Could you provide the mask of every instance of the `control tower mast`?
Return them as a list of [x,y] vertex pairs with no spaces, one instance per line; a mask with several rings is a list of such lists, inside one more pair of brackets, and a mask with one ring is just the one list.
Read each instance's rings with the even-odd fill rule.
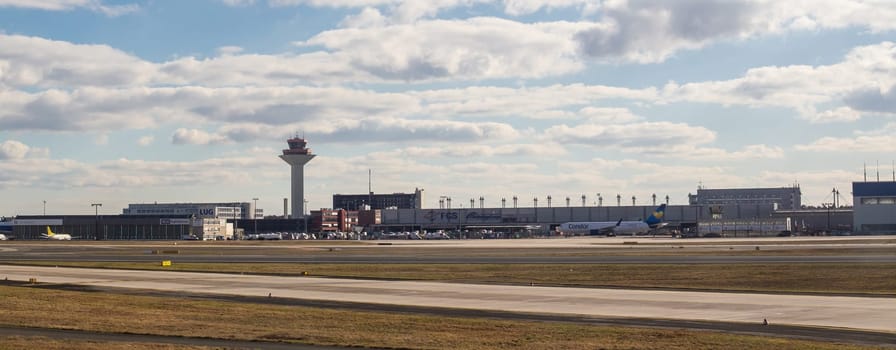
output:
[[291,218],[295,219],[304,216],[304,212],[303,208],[304,202],[304,165],[316,156],[306,146],[308,142],[304,139],[297,136],[286,140],[290,148],[284,149],[279,157],[291,166],[291,210]]

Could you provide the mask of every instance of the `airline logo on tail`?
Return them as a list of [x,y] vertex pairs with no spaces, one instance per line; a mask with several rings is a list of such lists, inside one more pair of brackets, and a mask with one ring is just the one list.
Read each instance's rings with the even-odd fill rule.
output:
[[663,222],[664,217],[664,213],[666,208],[666,204],[661,204],[644,222],[653,228]]

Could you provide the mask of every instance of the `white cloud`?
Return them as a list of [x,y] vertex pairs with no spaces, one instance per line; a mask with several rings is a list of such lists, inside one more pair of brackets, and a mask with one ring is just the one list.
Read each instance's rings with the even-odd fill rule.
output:
[[12,7],[36,9],[54,11],[69,11],[78,8],[84,8],[93,11],[102,13],[108,16],[117,16],[134,12],[139,10],[139,6],[135,4],[115,5],[104,5],[103,1],[97,0],[0,0],[0,7]]
[[821,123],[844,122],[850,122],[858,120],[861,118],[861,114],[854,110],[848,107],[838,107],[838,108],[817,113],[814,117],[810,116],[808,120],[813,123]]
[[147,146],[151,145],[154,141],[154,136],[143,136],[138,139],[137,144],[141,146]]
[[320,138],[334,141],[349,140],[362,140],[372,142],[442,141],[446,142],[499,141],[514,140],[519,136],[519,132],[507,124],[491,122],[469,122],[438,120],[420,120],[389,118],[370,118],[356,121],[346,121],[321,125],[308,129],[308,131],[324,135]]
[[582,117],[586,118],[589,123],[594,124],[614,124],[629,123],[642,120],[643,118],[636,115],[626,108],[612,108],[590,107],[584,107],[577,113]]
[[49,150],[45,148],[37,148],[31,147],[21,142],[14,140],[6,140],[0,144],[0,160],[10,160],[30,158],[45,158],[49,156]]
[[827,169],[818,171],[761,171],[758,176],[759,183],[770,184],[783,184],[777,186],[782,186],[796,184],[800,186],[803,204],[813,204],[818,205],[824,202],[830,203],[833,197],[831,193],[833,188],[839,189],[841,196],[841,200],[847,204],[851,202],[850,190],[853,181],[859,181],[863,178],[861,172],[838,169]]
[[552,143],[544,144],[509,144],[493,145],[460,143],[449,147],[432,147],[412,146],[388,152],[378,152],[377,154],[406,158],[421,159],[429,159],[446,157],[451,158],[462,158],[481,157],[485,158],[496,157],[555,157],[567,155],[566,149],[561,145]]
[[[785,157],[782,147],[763,145],[749,145],[738,151],[729,151],[719,148],[700,146],[715,141],[716,133],[706,128],[679,123],[642,121],[642,118],[625,109],[592,108],[586,115],[593,114],[586,123],[572,126],[562,125],[553,126],[545,130],[544,139],[564,144],[581,144],[604,148],[617,148],[627,152],[641,153],[649,156],[664,157],[674,157],[678,159],[730,161],[750,159],[775,159]],[[608,115],[611,119],[605,119]]]
[[[125,90],[111,89],[85,88],[72,91],[50,90],[34,93],[28,93],[0,90],[0,128],[7,130],[95,131],[102,132],[123,129],[138,129],[155,127],[159,122],[177,118],[185,113],[177,107],[189,106],[185,99],[189,98],[191,89],[131,89]],[[171,105],[160,105],[160,101],[171,103]]]
[[714,132],[706,128],[679,123],[663,122],[637,122],[639,123],[610,125],[598,124],[584,124],[569,126],[564,124],[553,126],[545,130],[544,135],[545,139],[565,144],[580,144],[601,147],[619,148],[625,151],[647,153],[658,152],[665,153],[664,149],[677,146],[702,144],[714,141],[716,136]]
[[[503,5],[503,12],[512,17],[559,9],[573,9],[585,16],[594,16],[602,19],[602,23],[615,23],[626,22],[626,26],[642,29],[643,35],[631,30],[621,31],[633,36],[628,39],[647,38],[660,32],[673,34],[663,39],[673,38],[677,41],[698,41],[710,38],[743,37],[765,33],[774,33],[786,30],[815,30],[820,28],[839,29],[850,27],[868,28],[874,32],[881,32],[896,28],[892,20],[896,14],[896,4],[888,0],[796,0],[786,1],[764,0],[686,0],[671,1],[655,0],[307,0],[268,0],[269,6],[299,6],[345,8],[370,8],[386,11],[392,22],[407,23],[423,18],[434,17],[442,11],[460,8],[470,9],[480,5]],[[221,0],[231,6],[243,6],[255,0]]]
[[651,63],[662,62],[679,51],[697,49],[722,40],[741,39],[798,30],[815,30],[821,28],[838,29],[848,27],[868,28],[875,32],[895,30],[896,26],[892,20],[896,14],[896,3],[889,1],[835,0],[809,1],[732,0],[622,0],[603,2],[600,7],[597,21],[591,27],[576,34],[576,38],[584,55],[602,61]]
[[[462,20],[431,20],[409,24],[337,29],[323,32],[299,44],[305,46],[320,46],[326,50],[282,55],[241,54],[239,47],[222,47],[217,57],[206,58],[186,57],[159,63],[152,63],[105,45],[87,45],[14,35],[0,35],[0,86],[57,88],[151,86],[293,86],[307,84],[340,84],[350,82],[414,82],[508,78],[539,78],[575,73],[586,67],[587,59],[579,55],[579,47],[573,37],[591,24],[584,22],[553,22],[528,24],[495,18],[478,17]],[[853,109],[880,108],[893,98],[894,72],[893,43],[883,43],[854,49],[840,64],[816,67],[802,66],[752,68],[743,78],[726,81],[694,83],[682,85],[672,83],[665,88],[669,99],[692,99],[760,105],[782,104],[806,106],[831,96],[843,97],[857,105]],[[636,54],[651,57],[664,55],[641,50]],[[852,72],[871,79],[850,79]],[[860,94],[871,92],[882,94],[876,98]]]
[[25,144],[18,141],[12,140],[8,140],[0,144],[0,159],[21,159],[25,157],[29,150],[29,146],[25,145]]
[[274,157],[243,157],[216,158],[178,162],[172,161],[153,161],[126,159],[109,160],[94,164],[65,159],[13,159],[7,162],[10,166],[8,171],[0,172],[0,188],[23,187],[38,187],[46,189],[105,188],[124,188],[147,187],[160,188],[190,186],[206,183],[247,183],[259,180],[259,177],[248,175],[249,171],[258,172],[283,170],[282,162]]
[[599,188],[604,200],[604,205],[616,204],[616,193],[627,194],[622,197],[623,203],[630,201],[632,193],[638,197],[640,203],[644,203],[652,193],[644,193],[645,190],[654,191],[664,191],[661,193],[657,192],[658,197],[678,193],[678,199],[674,194],[672,200],[679,203],[687,201],[683,194],[695,190],[698,180],[716,187],[742,187],[749,183],[747,179],[739,175],[735,168],[706,165],[693,165],[665,164],[652,161],[644,161],[633,159],[617,159],[595,158],[588,162],[576,162],[564,164],[566,171],[574,173],[581,173],[614,179],[607,184],[598,182],[590,188]]
[[588,106],[604,99],[640,100],[649,101],[660,99],[655,88],[634,89],[604,86],[592,86],[581,84],[571,84],[526,88],[514,88],[483,86],[453,89],[432,90],[408,93],[422,99],[423,113],[440,117],[507,117],[540,119],[545,117],[571,119],[596,117],[596,122],[604,121],[608,119],[631,119],[630,112],[621,108],[617,109],[580,107],[578,115],[567,110],[573,107]]
[[[816,67],[801,65],[781,67],[762,67],[750,69],[743,77],[724,81],[711,81],[683,84],[669,83],[663,89],[661,94],[666,101],[713,103],[727,105],[743,105],[755,107],[784,107],[796,109],[804,119],[816,122],[835,119],[848,119],[857,117],[852,111],[892,111],[889,102],[896,96],[890,88],[896,85],[896,45],[890,41],[878,44],[858,47],[850,51],[841,63]],[[851,109],[836,109],[828,112],[816,113],[816,106],[839,102],[844,99]],[[871,95],[865,94],[874,91]]]
[[292,6],[303,5],[317,7],[351,8],[360,7],[364,7],[386,5],[392,5],[404,2],[403,0],[268,0],[269,6]]
[[499,142],[516,139],[521,134],[509,124],[490,122],[468,122],[441,120],[421,120],[382,117],[378,118],[344,119],[330,119],[320,123],[294,124],[292,128],[285,128],[281,126],[270,126],[254,124],[229,124],[212,133],[194,129],[178,129],[172,139],[175,144],[204,144],[230,142],[244,142],[270,138],[276,135],[288,136],[294,130],[302,130],[317,143],[343,143],[347,140],[356,143],[381,143],[386,142],[398,145],[423,141],[430,142],[481,142],[490,141]]
[[[279,86],[233,87],[184,86],[178,87],[84,87],[71,90],[49,89],[33,93],[0,88],[0,128],[7,130],[110,131],[125,129],[149,129],[165,123],[176,123],[181,125],[212,124],[225,139],[235,142],[244,142],[262,137],[271,132],[278,135],[301,129],[321,132],[326,135],[340,136],[331,130],[334,124],[348,129],[341,135],[370,140],[378,139],[350,133],[359,131],[360,120],[365,120],[365,127],[376,129],[383,127],[367,119],[381,119],[397,126],[400,120],[408,120],[403,127],[384,127],[389,130],[404,129],[398,135],[425,129],[412,120],[461,120],[469,118],[506,118],[516,120],[522,118],[581,121],[585,125],[610,125],[639,122],[645,120],[623,107],[598,107],[605,99],[659,104],[671,102],[697,102],[758,107],[786,107],[795,109],[802,118],[815,122],[839,120],[855,120],[861,114],[888,114],[896,81],[896,44],[886,43],[855,48],[840,63],[824,66],[763,67],[752,69],[743,77],[725,81],[711,81],[679,85],[671,82],[660,90],[653,88],[635,89],[577,84],[514,88],[484,86],[389,93],[334,87]],[[502,132],[492,126],[488,133],[482,130],[451,134],[467,140],[478,139],[477,132],[515,137],[526,130],[516,130],[507,122]],[[828,108],[842,98],[849,105],[818,113],[816,105]],[[0,73],[0,81],[9,77]],[[584,131],[597,132],[587,126]],[[653,140],[662,143],[674,140]]]
[[33,86],[44,87],[67,86],[116,86],[139,85],[149,83],[154,73],[153,65],[138,58],[106,45],[86,45],[26,36],[0,34],[0,86]]
[[704,147],[674,147],[668,151],[670,155],[686,159],[706,161],[711,160],[737,161],[741,160],[764,159],[779,159],[784,158],[785,154],[783,149],[778,146],[770,146],[761,144],[755,145],[748,145],[737,151],[728,151],[720,148]]
[[576,57],[574,43],[568,38],[580,25],[562,22],[527,24],[496,18],[479,17],[463,20],[435,20],[379,27],[335,29],[323,32],[306,41],[297,44],[305,46],[319,45],[330,51],[333,58],[386,81],[418,81],[450,79],[484,79],[508,77],[520,77],[531,78],[570,73],[582,69],[583,65]]
[[870,131],[855,131],[853,137],[822,137],[809,144],[800,145],[796,145],[795,149],[800,151],[823,152],[849,153],[856,152],[876,153],[884,152],[888,153],[896,151],[896,123],[891,122],[880,128]]
[[374,8],[364,8],[359,14],[347,16],[342,22],[342,26],[356,28],[361,28],[382,27],[388,25],[388,19],[382,15],[380,11]]
[[240,53],[243,52],[243,48],[238,46],[224,46],[217,48],[217,50],[218,54],[223,56],[226,55],[235,55]]
[[[0,85],[52,87],[178,85],[281,85],[391,81],[474,80],[502,78],[537,78],[580,72],[589,59],[634,62],[659,62],[680,50],[697,48],[722,39],[743,38],[788,30],[794,23],[810,21],[820,28],[867,27],[874,31],[886,31],[896,29],[896,2],[824,1],[820,2],[738,1],[679,1],[633,0],[604,2],[598,21],[524,23],[492,17],[479,17],[451,20],[425,20],[395,24],[384,22],[378,8],[365,7],[360,14],[347,19],[344,24],[361,26],[325,31],[299,44],[322,47],[327,50],[294,55],[240,54],[238,47],[223,47],[218,57],[204,58],[186,57],[160,63],[148,62],[105,45],[87,45],[14,35],[0,35]],[[718,83],[717,88],[736,87],[757,103],[772,94],[773,100],[789,97],[774,94],[777,86],[769,78],[810,76],[821,83],[808,87],[817,91],[831,79],[834,89],[844,87],[846,76],[837,74],[863,66],[793,67],[770,67],[751,70],[741,82]],[[447,0],[438,2],[406,2],[384,1],[331,3],[327,2],[295,2],[314,6],[359,7],[364,5],[383,6],[398,11],[403,8],[422,8],[413,12],[472,5],[478,1]],[[504,4],[516,11],[595,5],[589,1],[513,1]],[[852,52],[847,62],[889,64],[892,73],[892,55],[886,56],[886,46]],[[97,5],[94,1],[7,2],[6,6],[42,6],[55,10]],[[854,79],[853,88],[868,89],[872,80]],[[783,80],[776,83],[797,88],[802,78],[793,83]],[[893,78],[879,82],[888,90],[894,83]],[[802,93],[788,96],[795,100],[812,94]]]
[[192,129],[178,128],[172,136],[172,143],[177,144],[184,144],[203,145],[224,143],[228,141],[224,136],[211,134],[204,131],[196,129]]
[[[896,115],[896,84],[888,86],[884,85],[875,86],[873,85],[853,91],[845,97],[845,103],[852,108],[877,114]],[[890,64],[896,66],[896,49],[893,49]],[[886,74],[896,72],[896,67],[892,67],[889,71],[882,71]],[[894,80],[889,79],[890,83]]]
[[236,124],[255,123],[266,125],[291,125],[335,119],[356,119],[384,115],[408,115],[419,110],[417,98],[403,94],[379,93],[339,88],[274,87],[258,88],[227,88],[176,87],[172,88],[139,88],[117,89],[85,88],[72,91],[52,90],[32,94],[0,90],[0,129],[11,130],[103,131],[151,128],[166,122],[189,124],[208,122],[220,122]]
[[583,16],[592,15],[600,9],[601,0],[552,0],[548,1],[544,0],[503,0],[504,6],[504,12],[509,15],[515,16],[519,16],[531,14],[544,10],[558,9],[572,7],[578,7]]

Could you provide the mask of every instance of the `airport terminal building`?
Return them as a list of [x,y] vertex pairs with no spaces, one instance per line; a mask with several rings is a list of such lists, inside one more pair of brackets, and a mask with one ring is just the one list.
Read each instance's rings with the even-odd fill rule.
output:
[[[654,212],[657,206],[646,206],[538,207],[434,209],[402,209],[382,210],[380,224],[374,225],[373,230],[392,231],[423,230],[497,230],[507,232],[525,232],[538,235],[550,235],[561,223],[573,221],[596,221],[643,220]],[[707,217],[709,209],[685,205],[668,206],[665,212],[665,220],[675,227],[694,227],[701,218]]]
[[791,187],[767,188],[740,188],[716,189],[698,188],[696,195],[689,194],[689,204],[693,205],[727,207],[734,207],[767,206],[772,208],[772,210],[796,210],[801,209],[801,191],[799,185],[795,185]]
[[192,215],[198,218],[248,219],[253,219],[252,213],[254,212],[254,218],[260,219],[264,217],[262,209],[255,208],[253,202],[226,202],[224,203],[148,203],[130,204],[122,211],[122,215],[149,216],[186,215]]
[[404,193],[376,194],[372,192],[365,194],[333,194],[333,209],[342,209],[354,211],[365,209],[385,209],[389,208],[406,209],[423,209],[424,190],[416,188],[413,193]]

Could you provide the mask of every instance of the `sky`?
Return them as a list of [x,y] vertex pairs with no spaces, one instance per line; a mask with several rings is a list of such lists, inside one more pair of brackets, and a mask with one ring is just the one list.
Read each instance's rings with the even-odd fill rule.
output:
[[832,189],[841,191],[841,204],[851,204],[851,181],[892,180],[896,147],[896,0],[194,0],[190,1],[66,0],[0,0],[0,216],[118,213],[130,203],[257,201],[266,214],[282,214],[282,199],[290,196],[289,166],[278,157],[290,136],[304,136],[317,157],[305,167],[305,195],[310,209],[331,207],[333,194],[367,193],[369,169],[374,193],[425,191],[424,208],[438,207],[439,197],[452,197],[454,207],[469,207],[470,197],[496,208],[517,195],[520,206],[546,206],[550,195],[554,206],[593,204],[615,205],[618,196],[626,203],[651,204],[653,195],[679,205],[700,188],[801,187],[804,205],[832,202]]

